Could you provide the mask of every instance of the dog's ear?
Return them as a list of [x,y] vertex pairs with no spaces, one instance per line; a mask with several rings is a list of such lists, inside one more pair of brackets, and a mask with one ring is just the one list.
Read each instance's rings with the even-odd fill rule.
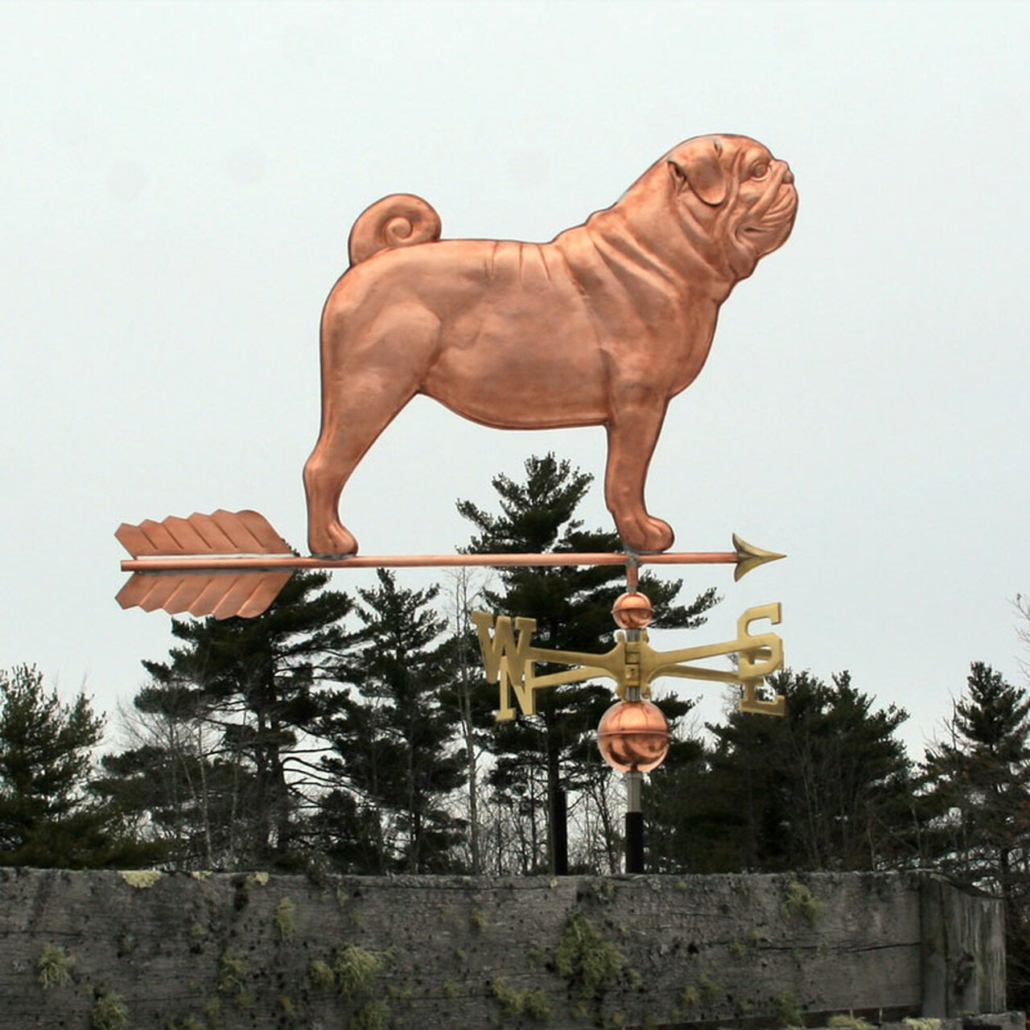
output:
[[710,206],[718,206],[724,202],[726,194],[726,175],[721,163],[722,143],[718,138],[708,137],[692,140],[677,150],[670,156],[668,163],[678,191],[689,186],[700,199]]

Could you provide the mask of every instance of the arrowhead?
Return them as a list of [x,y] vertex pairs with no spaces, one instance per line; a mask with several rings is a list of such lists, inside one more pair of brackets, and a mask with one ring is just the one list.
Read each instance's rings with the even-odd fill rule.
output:
[[734,549],[737,555],[737,561],[734,576],[735,581],[739,581],[742,577],[757,566],[787,557],[783,554],[769,551],[751,545],[734,533],[732,538]]

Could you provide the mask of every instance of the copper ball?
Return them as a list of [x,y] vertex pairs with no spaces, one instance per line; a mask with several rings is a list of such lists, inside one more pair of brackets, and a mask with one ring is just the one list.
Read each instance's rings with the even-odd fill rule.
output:
[[648,772],[656,768],[664,761],[669,747],[670,737],[668,721],[659,707],[650,702],[641,701],[619,701],[605,712],[598,725],[598,746],[603,758],[614,770],[622,772]]
[[638,592],[627,592],[620,595],[613,604],[612,613],[614,620],[618,626],[624,629],[642,629],[649,625],[653,616],[653,610],[650,600],[645,594]]

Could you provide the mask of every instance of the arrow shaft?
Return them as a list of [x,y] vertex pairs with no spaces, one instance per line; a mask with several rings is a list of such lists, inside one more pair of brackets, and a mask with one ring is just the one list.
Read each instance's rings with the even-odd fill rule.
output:
[[603,566],[625,565],[635,560],[639,564],[670,565],[737,564],[739,557],[736,552],[670,552],[655,554],[627,555],[618,553],[561,552],[532,554],[503,554],[403,555],[356,556],[339,559],[327,559],[289,555],[207,556],[182,556],[126,559],[121,562],[121,570],[127,572],[163,573],[209,571],[214,572],[319,569],[426,567],[515,567],[592,565]]

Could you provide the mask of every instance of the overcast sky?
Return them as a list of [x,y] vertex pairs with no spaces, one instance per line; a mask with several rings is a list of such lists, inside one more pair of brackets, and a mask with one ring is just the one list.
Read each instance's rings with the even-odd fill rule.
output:
[[[904,736],[918,755],[963,687],[970,660],[983,660],[1023,684],[1012,597],[1030,590],[1027,358],[1030,317],[1028,68],[1029,5],[1013,3],[419,3],[0,4],[0,307],[3,588],[0,599],[0,667],[33,661],[70,697],[83,683],[103,710],[129,701],[144,679],[140,658],[162,659],[171,642],[167,615],[120,610],[118,523],[224,509],[257,508],[295,546],[305,546],[301,469],[319,426],[317,324],[324,297],[346,266],[346,239],[355,217],[374,199],[397,190],[424,195],[442,215],[445,236],[545,240],[613,202],[644,168],[680,140],[712,131],[750,134],[792,164],[801,201],[794,233],[724,304],[712,355],[698,382],[673,402],[650,473],[648,507],[676,527],[678,549],[727,550],[731,533],[791,556],[734,584],[726,567],[689,572],[689,589],[716,584],[725,598],[699,634],[654,636],[658,648],[729,639],[745,606],[781,600],[787,664],[823,675],[849,668],[856,686],[912,713]],[[529,434],[483,429],[417,398],[369,453],[344,497],[343,516],[367,554],[450,551],[470,535],[453,504],[458,496],[490,505],[495,472],[517,476],[526,455],[552,450],[598,476],[604,469],[603,431],[594,429]],[[585,512],[590,525],[610,525],[599,490]],[[342,590],[369,581],[353,572],[333,579]],[[676,689],[705,693],[717,712],[711,688],[677,680]]]

